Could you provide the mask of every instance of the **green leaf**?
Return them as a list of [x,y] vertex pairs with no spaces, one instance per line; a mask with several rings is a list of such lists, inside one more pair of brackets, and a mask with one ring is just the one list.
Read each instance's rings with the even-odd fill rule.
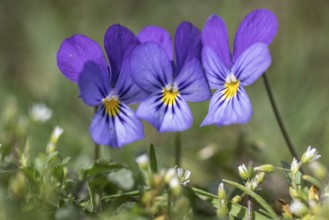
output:
[[62,160],[61,165],[66,165],[71,159],[71,157],[66,157]]
[[226,180],[224,180],[222,181],[233,186],[241,190],[250,196],[254,199],[270,214],[272,218],[277,217],[277,214],[275,212],[267,202],[261,197],[257,194],[251,190],[242,185],[232,181]]
[[158,172],[157,159],[155,151],[154,146],[152,143],[150,146],[150,163],[151,169],[153,173],[157,173]]
[[[228,205],[229,211],[229,215],[239,219],[246,220],[248,219],[248,209],[245,207],[241,205],[232,203],[229,202]],[[202,199],[205,200],[210,200],[215,207],[218,207],[219,205],[219,201],[216,195],[214,195],[208,192],[201,189],[195,187],[191,187],[191,190],[198,196]],[[258,212],[254,211],[252,211],[252,219],[259,220],[266,220],[270,219],[270,218]]]
[[[242,205],[236,204],[231,203],[230,205],[229,203],[229,214],[239,219],[244,220],[248,220],[248,209]],[[253,220],[266,220],[270,219],[270,218],[258,212],[254,211],[252,211],[251,214]]]
[[311,176],[307,175],[303,175],[302,178],[304,180],[311,183],[312,184],[318,187],[318,188],[322,188],[322,184],[315,178]]
[[127,168],[127,166],[126,165],[114,162],[108,163],[110,162],[102,161],[97,161],[99,162],[95,162],[92,167],[86,170],[85,169],[85,174],[89,177],[93,177],[101,175],[105,175],[111,172],[117,171],[123,168]]

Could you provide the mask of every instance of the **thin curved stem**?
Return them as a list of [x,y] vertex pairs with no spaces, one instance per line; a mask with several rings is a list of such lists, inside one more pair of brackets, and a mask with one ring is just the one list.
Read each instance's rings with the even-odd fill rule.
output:
[[275,116],[280,128],[281,132],[284,137],[286,143],[292,156],[296,158],[299,162],[299,157],[298,157],[294,147],[288,134],[284,125],[283,121],[281,117],[275,101],[274,98],[269,82],[267,78],[266,73],[264,73],[263,76],[262,75],[266,90],[268,94]]

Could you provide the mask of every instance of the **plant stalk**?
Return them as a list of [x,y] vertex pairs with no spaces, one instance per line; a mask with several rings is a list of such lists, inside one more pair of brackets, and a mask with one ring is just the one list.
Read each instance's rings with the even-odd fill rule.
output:
[[[94,161],[97,161],[99,159],[100,151],[100,144],[99,146],[96,142],[94,145]],[[94,114],[96,114],[97,110],[97,106],[95,107],[94,108]]]
[[248,195],[247,197],[247,201],[248,215],[248,220],[252,220],[252,200],[251,196]]
[[296,158],[299,162],[299,157],[298,157],[294,147],[286,129],[284,125],[283,121],[281,117],[272,92],[266,73],[264,73],[263,76],[262,75],[266,90],[268,94],[271,104],[273,110],[277,121],[280,128],[282,134],[284,138],[290,152],[292,156]]
[[177,165],[177,167],[180,167],[181,163],[181,145],[180,136],[179,132],[177,132],[175,138],[175,144],[174,142],[175,150],[175,165]]

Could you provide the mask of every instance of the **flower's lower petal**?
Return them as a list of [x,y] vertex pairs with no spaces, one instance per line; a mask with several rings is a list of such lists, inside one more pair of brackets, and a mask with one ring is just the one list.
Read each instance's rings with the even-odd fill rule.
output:
[[173,60],[172,41],[170,35],[170,33],[166,30],[160,27],[156,26],[147,26],[140,31],[138,35],[138,39],[143,43],[144,42],[152,41],[157,43],[159,44],[165,49],[170,60]]
[[61,45],[58,51],[57,56],[57,63],[58,67],[64,75],[68,79],[77,84],[80,73],[83,69],[85,64],[90,61],[97,63],[100,67],[106,70],[107,66],[106,61],[101,48],[96,42],[89,38],[83,35],[75,35],[71,37],[64,40]]
[[214,49],[214,50],[217,54],[219,58],[226,66],[230,68],[232,65],[230,50],[227,29],[225,23],[222,18],[216,15],[211,15],[206,22],[202,31],[202,42],[204,46],[208,46]]
[[198,102],[204,101],[208,99],[210,99],[211,95],[210,89],[203,69],[199,60],[200,59],[194,58],[183,67],[181,71],[178,75],[175,81],[177,85],[179,92],[185,101]]
[[172,66],[167,54],[163,47],[158,44],[154,42],[147,42],[141,44],[133,51],[129,60],[130,61],[131,75],[135,83],[142,89],[148,92],[152,93],[163,89],[168,84],[173,82],[173,75]]
[[250,119],[252,115],[252,108],[250,100],[243,87],[240,87],[237,94],[233,98],[229,99],[225,98],[223,94],[225,88],[217,90],[211,99],[208,113],[206,117],[202,123],[201,126],[216,124],[219,126],[226,125],[224,126],[235,124],[242,124],[247,123]]
[[138,117],[148,122],[153,126],[160,132],[174,132],[183,131],[191,127],[193,120],[192,114],[186,102],[182,98],[181,96],[178,96],[175,103],[172,105],[167,105],[163,103],[162,98],[162,93],[154,95],[143,102],[139,106],[136,113]]
[[123,62],[120,75],[115,86],[115,90],[117,91],[121,101],[122,101],[127,104],[134,104],[138,103],[146,98],[149,94],[149,93],[139,87],[133,80],[131,74],[131,69],[129,65],[129,58]]
[[90,131],[92,139],[98,144],[112,146],[110,147],[118,148],[136,141],[141,139],[144,137],[144,133],[143,126],[140,120],[136,116],[135,114],[129,107],[122,103],[120,103],[120,112],[115,116],[110,116],[105,110],[104,105],[100,106],[93,119],[90,127]]
[[105,50],[106,50],[111,68],[112,77],[111,81],[114,85],[116,83],[118,78],[121,71],[121,67],[124,61],[130,54],[133,50],[139,43],[137,38],[132,31],[125,27],[119,24],[114,24],[108,28],[105,34],[104,39]]
[[261,43],[257,43],[252,45],[241,54],[241,55],[234,64],[232,68],[232,71],[236,77],[241,83],[241,85],[246,86],[251,84],[255,81],[267,70],[271,63],[271,56],[268,48],[266,44]]
[[103,98],[104,98],[108,95],[111,90],[109,75],[103,72],[99,65],[93,62],[87,62],[79,77],[78,84],[80,92],[80,96],[85,103],[90,106],[95,106],[100,104]]
[[246,49],[253,44],[259,42],[268,45],[272,42],[277,32],[278,26],[278,22],[276,16],[270,11],[266,9],[260,9],[253,11],[247,15],[241,23],[239,27],[234,40],[233,61],[235,62],[242,53]]
[[220,60],[218,56],[215,52],[211,47],[205,46],[202,51],[202,58],[203,66],[205,70],[208,81],[211,89],[217,89],[221,87],[225,82],[227,76],[230,72],[230,71],[226,65]]

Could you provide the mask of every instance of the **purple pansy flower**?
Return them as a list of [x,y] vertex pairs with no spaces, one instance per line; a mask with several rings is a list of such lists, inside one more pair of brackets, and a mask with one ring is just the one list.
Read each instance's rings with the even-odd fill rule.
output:
[[182,131],[191,127],[193,120],[192,114],[188,106],[187,101],[198,102],[206,100],[212,96],[200,61],[201,51],[201,38],[199,30],[188,22],[184,22],[178,26],[175,36],[175,49],[176,65],[173,59],[172,45],[170,35],[168,32],[161,28],[153,26],[147,27],[140,32],[139,36],[140,42],[145,42],[136,47],[131,56],[130,62],[132,77],[138,86],[150,94],[148,98],[141,102],[136,112],[137,116],[152,124],[159,132]]
[[243,86],[249,86],[267,70],[271,63],[271,56],[267,47],[272,41],[276,35],[278,24],[276,17],[273,13],[265,9],[260,9],[252,12],[245,17],[240,26],[235,36],[233,50],[233,56],[231,57],[227,30],[224,21],[219,16],[213,15],[208,19],[202,32],[202,40],[203,44],[202,59],[210,87],[217,90],[211,99],[208,113],[201,126],[212,124],[223,125],[228,125],[248,122],[252,114],[252,107],[248,96]]
[[82,100],[89,106],[98,106],[98,109],[93,118],[90,128],[91,137],[96,143],[106,145],[117,148],[143,138],[144,133],[142,124],[133,111],[126,104],[135,103],[146,94],[140,88],[133,83],[130,74],[128,61],[131,52],[139,43],[139,39],[128,29],[118,24],[110,27],[106,32],[104,39],[105,48],[108,56],[109,64],[108,65],[100,47],[97,43],[85,36],[81,35],[75,35],[70,38],[64,40],[58,52],[57,59],[58,67],[68,79],[78,84]]

